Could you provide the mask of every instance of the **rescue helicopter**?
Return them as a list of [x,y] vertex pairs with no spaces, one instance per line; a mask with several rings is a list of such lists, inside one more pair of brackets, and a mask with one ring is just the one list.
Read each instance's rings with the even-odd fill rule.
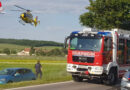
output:
[[[35,26],[36,27],[39,22],[40,24],[40,21],[38,21],[38,17],[37,15],[34,19],[32,13],[31,14],[32,11],[28,9],[23,8],[17,5],[13,5],[18,8],[19,8],[23,11],[25,12],[21,13],[20,17],[20,21],[19,22],[24,25],[27,23],[28,23]],[[21,11],[19,10],[14,10],[17,11]]]

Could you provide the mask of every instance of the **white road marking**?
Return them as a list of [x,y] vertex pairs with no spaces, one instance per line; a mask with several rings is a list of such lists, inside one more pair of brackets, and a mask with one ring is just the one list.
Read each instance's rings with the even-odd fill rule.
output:
[[54,83],[46,84],[36,85],[23,87],[14,88],[8,89],[3,89],[6,90],[15,90],[24,89],[36,87],[43,86],[54,85],[59,84],[72,83],[74,81],[65,81],[67,82],[62,82]]
[[[36,64],[36,63],[24,62],[26,63],[20,62],[0,62],[2,64]],[[67,63],[40,63],[43,64],[53,64],[56,65],[65,64]]]

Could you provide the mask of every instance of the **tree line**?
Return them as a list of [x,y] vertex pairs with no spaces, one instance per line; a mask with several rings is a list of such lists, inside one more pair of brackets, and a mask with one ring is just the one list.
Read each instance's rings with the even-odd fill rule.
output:
[[63,46],[63,43],[60,43],[52,41],[46,41],[34,40],[20,39],[22,40],[18,39],[5,39],[1,38],[0,41],[0,43],[15,44],[17,45],[30,46],[38,47],[43,46]]
[[[34,55],[39,56],[63,56],[67,55],[67,49],[63,48],[60,49],[56,48],[48,51],[44,50],[45,49],[31,47],[29,53],[30,56]],[[4,48],[4,49],[0,51],[0,53],[3,53],[9,55],[13,55],[11,54],[17,55],[18,52],[15,50],[10,49],[8,48]]]
[[13,49],[5,48],[2,50],[0,50],[0,53],[3,53],[8,55],[13,54],[17,54],[17,51]]

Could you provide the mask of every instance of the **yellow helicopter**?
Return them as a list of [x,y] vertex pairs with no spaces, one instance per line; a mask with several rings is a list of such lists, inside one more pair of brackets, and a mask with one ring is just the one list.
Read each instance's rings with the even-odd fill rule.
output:
[[[25,9],[17,5],[14,5],[14,6],[23,10],[24,10],[24,14],[23,12],[20,16],[20,18],[22,20],[18,21],[24,25],[26,25],[23,23],[30,23],[30,24],[35,26],[36,27],[39,22],[40,24],[40,21],[38,21],[38,16],[36,16],[33,20],[33,16],[31,12],[33,11],[26,9]],[[17,9],[17,11],[18,11],[18,10]]]

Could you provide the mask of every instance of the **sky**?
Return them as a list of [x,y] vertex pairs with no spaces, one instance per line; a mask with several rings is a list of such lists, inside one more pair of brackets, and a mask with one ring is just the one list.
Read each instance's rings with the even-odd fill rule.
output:
[[[83,31],[81,30],[85,27],[81,26],[79,19],[80,15],[88,11],[84,8],[88,6],[89,6],[89,0],[0,0],[2,2],[3,6],[5,9],[6,14],[0,14],[0,38],[17,39],[24,39],[35,40],[54,41],[63,43],[66,36],[67,36],[73,31]],[[40,19],[40,24],[36,27],[33,26],[29,24],[21,25],[23,24],[19,23],[20,18],[19,17],[22,12],[14,11],[10,11],[13,10],[20,10],[13,5],[18,5],[25,8],[25,9],[29,9],[32,10],[33,17],[38,16],[39,21]]]

